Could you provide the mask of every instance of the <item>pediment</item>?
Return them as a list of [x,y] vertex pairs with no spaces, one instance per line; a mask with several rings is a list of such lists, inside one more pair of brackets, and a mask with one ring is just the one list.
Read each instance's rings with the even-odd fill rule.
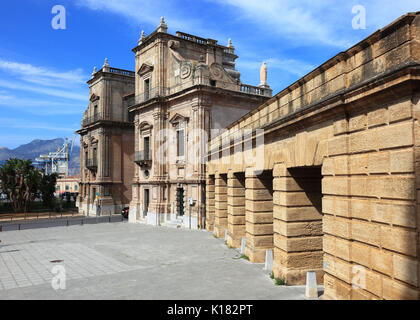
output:
[[149,123],[145,121],[143,122],[141,122],[139,126],[139,130],[142,131],[149,130],[153,128],[153,127],[154,126]]
[[141,67],[139,69],[137,73],[138,73],[138,75],[142,76],[148,73],[153,71],[154,67],[151,65],[144,63],[143,63]]
[[173,126],[177,125],[178,123],[187,122],[189,121],[189,118],[187,117],[185,117],[180,114],[176,113],[169,121]]

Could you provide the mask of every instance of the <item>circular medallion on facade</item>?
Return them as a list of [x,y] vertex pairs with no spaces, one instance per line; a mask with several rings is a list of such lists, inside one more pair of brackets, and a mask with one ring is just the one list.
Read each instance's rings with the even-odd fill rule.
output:
[[181,67],[181,78],[184,79],[190,77],[191,73],[192,73],[192,69],[191,65],[185,64]]

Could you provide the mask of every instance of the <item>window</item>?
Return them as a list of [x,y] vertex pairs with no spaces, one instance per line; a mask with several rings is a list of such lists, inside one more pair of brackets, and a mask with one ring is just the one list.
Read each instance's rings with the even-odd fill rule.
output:
[[150,85],[150,80],[148,79],[147,78],[144,82],[144,90],[145,100],[148,100],[149,99]]
[[66,191],[70,190],[69,189],[69,185],[66,185],[65,188]]
[[178,130],[177,133],[177,156],[179,157],[183,157],[184,155],[184,130]]
[[74,190],[77,191],[78,189],[78,185],[76,185],[78,184],[74,185]]
[[144,160],[149,160],[150,152],[150,137],[144,137]]
[[87,167],[88,163],[88,151],[85,151],[85,164]]
[[56,191],[60,191],[60,186],[57,186],[56,189]]
[[93,151],[93,156],[94,162],[97,158],[97,148],[94,148]]

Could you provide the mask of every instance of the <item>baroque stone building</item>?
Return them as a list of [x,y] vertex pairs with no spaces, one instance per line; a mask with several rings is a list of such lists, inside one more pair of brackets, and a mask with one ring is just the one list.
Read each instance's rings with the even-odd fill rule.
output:
[[[318,282],[325,285],[324,299],[420,299],[420,293],[420,171],[420,12],[407,14],[346,51],[329,60],[230,126],[226,132],[209,142],[207,173],[207,229],[222,238],[228,229],[227,244],[238,248],[245,237],[245,253],[252,262],[264,262],[267,250],[274,252],[273,274],[290,284],[304,284],[307,271],[316,271]],[[253,134],[242,135],[243,130],[253,130]]]
[[272,91],[265,81],[258,87],[241,84],[240,74],[235,68],[235,50],[230,40],[227,46],[222,46],[215,40],[202,38],[180,32],[173,35],[167,33],[167,27],[162,17],[159,28],[147,37],[143,32],[137,46],[132,50],[135,54],[135,103],[128,109],[134,120],[135,151],[134,156],[135,167],[133,179],[132,200],[130,206],[130,222],[143,221],[157,226],[163,223],[194,228],[205,226],[205,164],[206,146],[213,131],[223,129],[231,123],[258,106],[271,97]]
[[215,40],[202,38],[179,32],[173,35],[167,33],[167,27],[162,17],[160,25],[153,33],[146,37],[143,31],[137,45],[133,50],[135,54],[135,72],[110,67],[107,60],[99,71],[95,70],[88,82],[90,90],[90,101],[82,121],[82,127],[78,132],[81,137],[81,187],[78,203],[80,212],[89,215],[99,215],[120,213],[123,207],[130,207],[129,221],[159,225],[165,223],[169,225],[196,228],[205,226],[205,150],[211,135],[216,135],[229,124],[260,105],[272,96],[272,91],[266,81],[265,64],[262,70],[262,80],[259,86],[241,84],[240,73],[234,68],[237,56],[230,40],[227,46],[222,46]]
[[89,105],[83,116],[81,129],[76,132],[80,135],[81,154],[80,159],[80,190],[78,200],[79,212],[88,215],[107,215],[121,212],[122,208],[128,206],[131,200],[131,182],[134,170],[134,143],[133,124],[128,112],[128,107],[133,99],[134,85],[135,81],[133,72],[110,67],[107,58],[102,68],[98,71],[94,70],[92,77],[88,82],[89,86]]

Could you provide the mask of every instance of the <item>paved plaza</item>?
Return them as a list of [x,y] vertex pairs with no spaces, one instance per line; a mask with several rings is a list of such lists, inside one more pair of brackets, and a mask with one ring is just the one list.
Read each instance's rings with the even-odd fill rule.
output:
[[[79,226],[60,227],[0,232],[0,299],[243,299],[304,299],[304,287],[275,286],[261,264],[253,264],[241,258],[238,250],[228,248],[222,240],[214,238],[213,234],[205,231],[194,231],[121,222]],[[55,290],[51,284],[57,268],[66,272],[65,289]]]

